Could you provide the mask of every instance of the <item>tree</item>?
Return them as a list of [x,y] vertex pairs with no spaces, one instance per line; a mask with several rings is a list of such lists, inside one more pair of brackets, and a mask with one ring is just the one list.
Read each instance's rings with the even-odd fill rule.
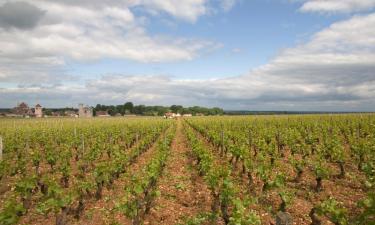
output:
[[183,106],[179,105],[172,105],[170,108],[173,113],[181,113],[183,109]]
[[144,105],[137,105],[139,106],[134,106],[133,111],[133,113],[138,114],[143,114],[146,110],[146,106]]
[[126,114],[128,114],[133,113],[134,107],[133,103],[131,102],[126,102],[124,105],[124,110]]

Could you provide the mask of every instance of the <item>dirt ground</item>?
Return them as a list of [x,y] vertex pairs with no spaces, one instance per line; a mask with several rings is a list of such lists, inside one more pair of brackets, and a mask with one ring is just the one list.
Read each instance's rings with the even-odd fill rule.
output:
[[193,165],[192,151],[188,148],[186,138],[183,132],[182,122],[179,120],[177,123],[177,128],[175,138],[172,143],[170,155],[168,159],[166,167],[163,174],[158,183],[158,190],[160,191],[161,195],[155,200],[153,208],[150,213],[145,219],[144,224],[154,225],[159,224],[185,224],[186,220],[202,213],[210,211],[211,203],[212,199],[209,191],[202,178],[198,176],[198,175]]

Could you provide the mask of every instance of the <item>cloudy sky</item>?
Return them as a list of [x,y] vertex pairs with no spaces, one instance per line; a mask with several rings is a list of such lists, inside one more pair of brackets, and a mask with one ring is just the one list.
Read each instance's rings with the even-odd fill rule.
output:
[[88,104],[120,104],[131,100],[136,104],[159,105],[181,104],[187,106],[218,106],[227,109],[256,110],[314,110],[337,111],[375,111],[375,0],[0,0],[0,108],[12,107],[22,100],[32,104],[40,103],[47,107],[75,106],[80,102]]

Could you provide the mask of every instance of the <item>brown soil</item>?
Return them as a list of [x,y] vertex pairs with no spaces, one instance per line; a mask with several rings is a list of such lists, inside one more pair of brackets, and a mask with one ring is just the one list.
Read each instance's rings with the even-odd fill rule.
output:
[[[300,183],[295,183],[292,180],[296,175],[288,161],[287,157],[278,159],[276,163],[277,167],[274,171],[284,172],[287,176],[286,186],[282,189],[295,194],[291,203],[287,208],[287,212],[291,214],[294,225],[308,225],[312,223],[309,214],[312,207],[333,196],[337,201],[341,202],[348,211],[348,216],[353,216],[358,215],[359,211],[357,206],[357,202],[365,197],[365,192],[362,188],[365,177],[356,168],[351,165],[345,165],[347,174],[347,178],[341,179],[335,178],[335,174],[340,174],[337,165],[329,165],[332,174],[330,178],[323,180],[323,191],[317,193],[314,189],[316,184],[314,175],[311,168],[306,167]],[[247,178],[241,175],[241,170],[242,166],[239,162],[232,174],[232,178],[237,184],[241,188],[240,193],[241,197],[248,195],[258,198],[258,203],[250,207],[257,211],[263,225],[275,224],[275,215],[281,202],[281,200],[278,194],[279,189],[270,190],[265,193],[261,192],[262,183],[256,176],[254,182],[255,195],[246,192],[246,188]],[[197,136],[205,143],[206,147],[215,153],[219,157],[218,151],[205,137],[196,131]],[[322,225],[326,225],[333,224],[326,217],[321,217]],[[221,160],[229,162],[230,156],[222,156]]]
[[171,154],[168,159],[166,167],[163,174],[158,183],[158,189],[161,193],[161,195],[155,199],[154,206],[144,220],[144,224],[154,225],[155,224],[184,224],[187,218],[192,218],[199,215],[201,213],[209,212],[211,208],[211,196],[209,191],[202,178],[198,176],[196,170],[193,169],[193,163],[192,152],[187,146],[187,140],[183,133],[182,123],[179,119],[177,123],[177,129],[175,138],[172,143]]
[[[151,159],[155,154],[157,140],[152,146],[152,147],[137,157],[135,162],[130,165],[125,173],[121,174],[119,178],[115,180],[112,186],[103,188],[102,197],[99,201],[94,198],[85,201],[85,208],[80,219],[78,220],[74,219],[69,216],[68,220],[69,220],[68,224],[96,225],[113,224],[116,222],[120,224],[131,224],[131,221],[123,215],[115,210],[116,203],[120,201],[123,195],[124,189],[131,182],[130,178],[140,171]],[[29,215],[21,218],[19,224],[38,225],[36,224],[55,225],[55,216],[52,214],[45,217],[32,211]],[[159,139],[163,138],[165,133],[158,138]]]

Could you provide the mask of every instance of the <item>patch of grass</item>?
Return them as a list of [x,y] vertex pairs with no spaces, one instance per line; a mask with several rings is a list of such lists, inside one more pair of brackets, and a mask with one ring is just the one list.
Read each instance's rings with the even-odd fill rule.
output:
[[93,217],[94,209],[89,209],[88,211],[87,209],[86,215],[85,215],[87,219],[92,220]]
[[183,184],[179,183],[175,185],[175,188],[178,190],[186,190],[186,186]]
[[167,193],[165,196],[167,199],[171,199],[175,200],[176,199],[176,195],[170,194]]
[[216,219],[216,216],[214,214],[210,213],[201,213],[193,217],[189,217],[182,219],[185,221],[182,223],[177,224],[179,225],[200,225],[206,222],[207,221],[211,220],[213,223]]

